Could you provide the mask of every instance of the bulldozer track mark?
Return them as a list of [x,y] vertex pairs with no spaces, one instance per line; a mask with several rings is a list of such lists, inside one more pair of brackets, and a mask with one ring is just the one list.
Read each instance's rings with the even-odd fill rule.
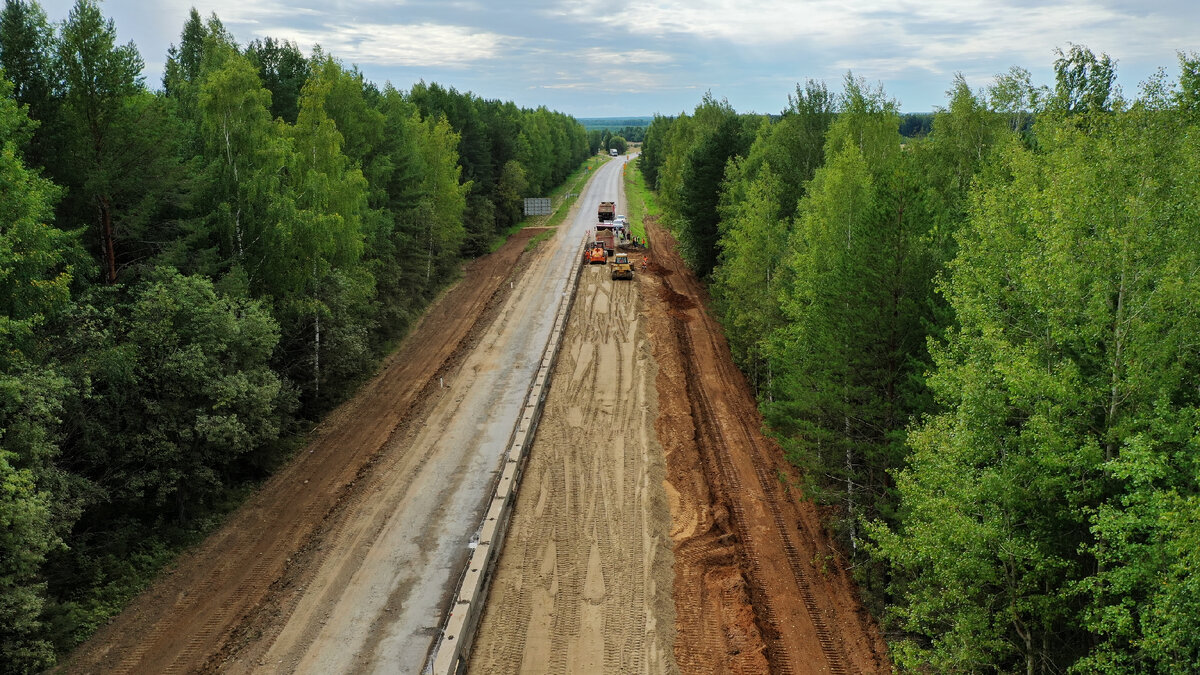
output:
[[[789,537],[779,502],[780,496],[775,492],[771,478],[767,475],[761,453],[754,443],[748,443],[760,489],[769,508],[795,581],[795,586],[804,600],[804,604],[831,673],[847,673],[846,668],[837,649],[831,632],[823,619],[813,596],[796,547]],[[689,376],[689,393],[696,399],[702,422],[706,427],[706,437],[714,439],[712,455],[717,458],[723,480],[728,487],[727,492],[741,492],[745,489],[740,475],[731,458],[723,430],[715,421],[717,417],[708,394],[694,376]],[[735,523],[739,526],[739,534],[748,552],[758,549],[757,538],[749,527],[743,502],[734,500],[731,505]],[[795,668],[785,647],[779,644],[777,637],[771,639],[772,667],[779,673],[794,673]],[[779,620],[769,597],[762,611],[768,635],[779,635]],[[761,575],[762,564],[759,555],[748,553],[753,578]],[[689,332],[682,328],[680,339],[687,355],[695,355]],[[749,437],[744,426],[744,421],[739,419],[744,436]]]
[[[742,481],[726,449],[727,445],[711,401],[694,369],[685,369],[685,376],[688,395],[693,407],[693,417],[698,426],[696,439],[701,451],[714,462],[718,470],[717,480],[723,493],[740,493],[743,489]],[[756,537],[748,527],[743,502],[735,499],[727,502],[741,547],[737,547],[738,555],[749,563],[751,584],[760,574],[760,559],[753,553],[756,549]],[[779,625],[773,606],[768,602],[756,607],[761,632],[768,641],[767,648],[772,668],[781,671],[791,670],[789,654],[778,645],[775,638],[779,633]],[[682,318],[672,317],[676,339],[684,356],[685,362],[696,362],[696,356],[692,338]],[[668,290],[668,298],[678,294],[665,279],[663,287]]]

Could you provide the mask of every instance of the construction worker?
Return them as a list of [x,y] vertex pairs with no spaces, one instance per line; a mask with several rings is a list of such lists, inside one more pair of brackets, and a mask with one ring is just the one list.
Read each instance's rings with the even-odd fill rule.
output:
[[641,269],[645,270],[649,264],[649,260],[647,256],[643,256]]

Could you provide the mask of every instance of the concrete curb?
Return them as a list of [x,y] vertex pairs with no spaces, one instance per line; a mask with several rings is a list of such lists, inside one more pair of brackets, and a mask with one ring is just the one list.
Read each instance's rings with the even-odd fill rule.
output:
[[560,301],[553,326],[538,369],[528,391],[521,412],[509,441],[507,455],[498,475],[489,507],[478,532],[476,544],[460,580],[459,585],[432,654],[423,672],[439,675],[449,675],[464,672],[485,603],[494,567],[501,553],[516,495],[530,447],[533,441],[562,341],[583,267],[580,263],[583,252],[582,245],[573,258],[574,270]]

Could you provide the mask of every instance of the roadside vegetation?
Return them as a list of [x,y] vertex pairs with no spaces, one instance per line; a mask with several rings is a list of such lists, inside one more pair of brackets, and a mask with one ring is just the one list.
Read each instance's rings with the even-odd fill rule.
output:
[[[488,252],[495,252],[515,233],[526,227],[556,227],[564,221],[567,213],[578,197],[578,192],[594,170],[609,158],[605,156],[592,156],[579,165],[564,181],[554,188],[544,197],[550,199],[554,211],[548,216],[530,216],[522,215],[521,219],[513,223],[495,235]],[[549,236],[544,233],[533,237],[538,242],[545,240]],[[531,242],[526,249],[531,250],[535,244]]]
[[306,56],[292,43],[267,39],[239,45],[215,15],[203,20],[194,9],[166,58],[164,81],[148,87],[136,45],[117,43],[115,28],[94,0],[78,0],[64,21],[52,24],[36,1],[6,0],[0,19],[0,495],[0,672],[39,671],[107,620],[178,551],[208,530],[297,446],[302,433],[370,374],[383,352],[404,334],[464,260],[486,251],[499,234],[522,219],[522,198],[550,193],[593,153],[583,127],[570,117],[541,108],[533,110],[422,82],[405,91],[375,85],[320,49]]
[[902,139],[900,112],[882,88],[848,75],[839,94],[814,81],[799,86],[782,116],[744,115],[707,95],[691,114],[653,120],[639,162],[689,263],[708,281],[735,358],[753,383],[768,427],[807,476],[806,491],[831,507],[830,520],[868,603],[883,619],[898,666],[919,672],[1127,673],[1192,671],[1200,660],[1200,548],[1200,410],[1198,325],[1200,298],[1200,56],[1181,54],[1177,82],[1162,74],[1140,85],[1136,99],[1120,96],[1111,59],[1075,45],[1057,56],[1055,82],[1037,87],[1020,67],[998,76],[990,87],[973,92],[960,76],[950,83],[946,108],[934,113],[928,133]]
[[660,215],[660,211],[656,205],[654,192],[649,189],[641,171],[641,159],[639,158],[627,163],[623,178],[626,192],[627,209],[631,235],[645,241],[646,231],[645,223],[647,217],[656,217]]
[[544,225],[550,227],[556,227],[564,222],[571,208],[577,200],[587,182],[598,168],[611,159],[607,156],[598,156],[594,155],[578,168],[560,185],[549,194],[554,211]]

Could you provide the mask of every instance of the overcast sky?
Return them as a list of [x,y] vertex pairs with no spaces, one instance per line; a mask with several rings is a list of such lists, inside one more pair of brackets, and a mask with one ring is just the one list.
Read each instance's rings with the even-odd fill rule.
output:
[[[954,72],[962,72],[974,89],[989,84],[994,76],[1017,64],[1033,72],[1036,83],[1052,83],[1053,48],[1081,43],[1116,60],[1119,84],[1128,96],[1160,66],[1177,76],[1177,50],[1200,51],[1200,0],[1078,0],[1067,2],[1024,0],[421,0],[107,0],[101,9],[115,21],[121,41],[134,40],[147,64],[147,84],[159,88],[167,47],[177,41],[190,6],[206,17],[214,11],[241,44],[266,36],[293,40],[306,52],[316,43],[347,64],[357,64],[370,80],[406,89],[420,79],[531,107],[542,105],[580,117],[634,116],[691,111],[707,89],[741,112],[777,113],[787,105],[787,96],[806,78],[823,80],[837,92],[848,69],[874,83],[879,81],[905,112],[925,112],[944,105]],[[72,0],[48,0],[41,2],[52,22],[66,19]]]

